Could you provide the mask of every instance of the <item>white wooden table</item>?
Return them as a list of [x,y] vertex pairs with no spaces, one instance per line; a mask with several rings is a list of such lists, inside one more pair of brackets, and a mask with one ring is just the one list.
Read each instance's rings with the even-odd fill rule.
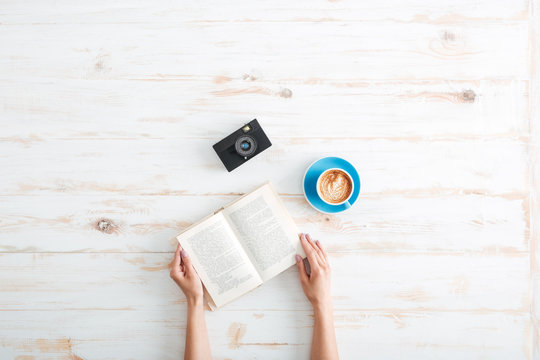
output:
[[[540,309],[540,148],[540,0],[515,0],[243,1],[2,0],[0,8],[0,359],[181,359],[186,326],[184,297],[168,276],[168,267],[175,245],[174,236],[189,224],[265,181],[272,181],[300,228],[322,240],[329,251],[333,268],[333,293],[339,349],[343,359],[540,359],[539,319]],[[217,359],[299,359],[308,358],[313,318],[293,267],[264,286],[207,317],[213,353]],[[342,156],[356,165],[363,180],[361,198],[350,211],[332,217],[315,212],[304,200],[300,181],[309,162],[326,155]],[[210,145],[256,116],[274,143],[268,151],[231,173],[226,172]]]

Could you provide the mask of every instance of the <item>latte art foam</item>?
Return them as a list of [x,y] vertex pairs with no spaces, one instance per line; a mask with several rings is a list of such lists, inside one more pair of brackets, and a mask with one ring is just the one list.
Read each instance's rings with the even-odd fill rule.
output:
[[321,195],[326,202],[337,204],[343,202],[348,199],[352,191],[352,182],[349,176],[343,171],[336,169],[330,170],[322,174],[319,181],[319,191]]

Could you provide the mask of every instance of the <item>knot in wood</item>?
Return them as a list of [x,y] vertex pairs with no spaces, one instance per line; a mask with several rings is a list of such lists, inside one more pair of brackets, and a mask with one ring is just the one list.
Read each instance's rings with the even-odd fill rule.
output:
[[245,74],[242,76],[243,80],[248,80],[253,81],[257,80],[257,76],[256,76],[252,74]]
[[101,219],[96,222],[95,227],[98,230],[102,232],[107,234],[111,234],[116,231],[116,226],[111,220],[107,219]]
[[469,103],[473,103],[475,101],[476,97],[476,95],[474,91],[469,89],[470,90],[464,90],[464,91],[460,93],[460,97],[461,101]]
[[279,91],[278,95],[284,98],[288,98],[292,97],[292,92],[291,90],[287,88],[284,88]]

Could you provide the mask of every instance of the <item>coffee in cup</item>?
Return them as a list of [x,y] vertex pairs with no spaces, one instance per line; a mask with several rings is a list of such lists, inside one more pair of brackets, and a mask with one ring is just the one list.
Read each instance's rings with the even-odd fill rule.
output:
[[354,187],[354,183],[351,176],[344,170],[336,168],[332,168],[325,171],[320,175],[317,181],[317,192],[320,198],[325,202],[331,205],[339,205],[347,202],[353,193]]

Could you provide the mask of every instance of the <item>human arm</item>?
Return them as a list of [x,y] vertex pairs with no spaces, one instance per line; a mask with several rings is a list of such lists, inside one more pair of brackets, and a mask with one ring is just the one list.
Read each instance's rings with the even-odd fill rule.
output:
[[185,250],[183,250],[179,244],[177,247],[170,272],[170,276],[182,290],[186,297],[187,301],[187,324],[184,359],[186,360],[199,359],[211,359],[211,354],[204,315],[203,300],[203,290],[202,283],[197,273],[193,267],[191,260]]
[[330,287],[331,273],[327,255],[319,241],[313,241],[309,235],[301,234],[300,240],[307,257],[311,271],[309,275],[302,259],[299,255],[296,255],[296,260],[302,286],[304,293],[313,306],[314,312],[314,327],[311,350],[311,360],[331,360],[338,359],[338,354],[334,326],[332,301],[331,303]]

